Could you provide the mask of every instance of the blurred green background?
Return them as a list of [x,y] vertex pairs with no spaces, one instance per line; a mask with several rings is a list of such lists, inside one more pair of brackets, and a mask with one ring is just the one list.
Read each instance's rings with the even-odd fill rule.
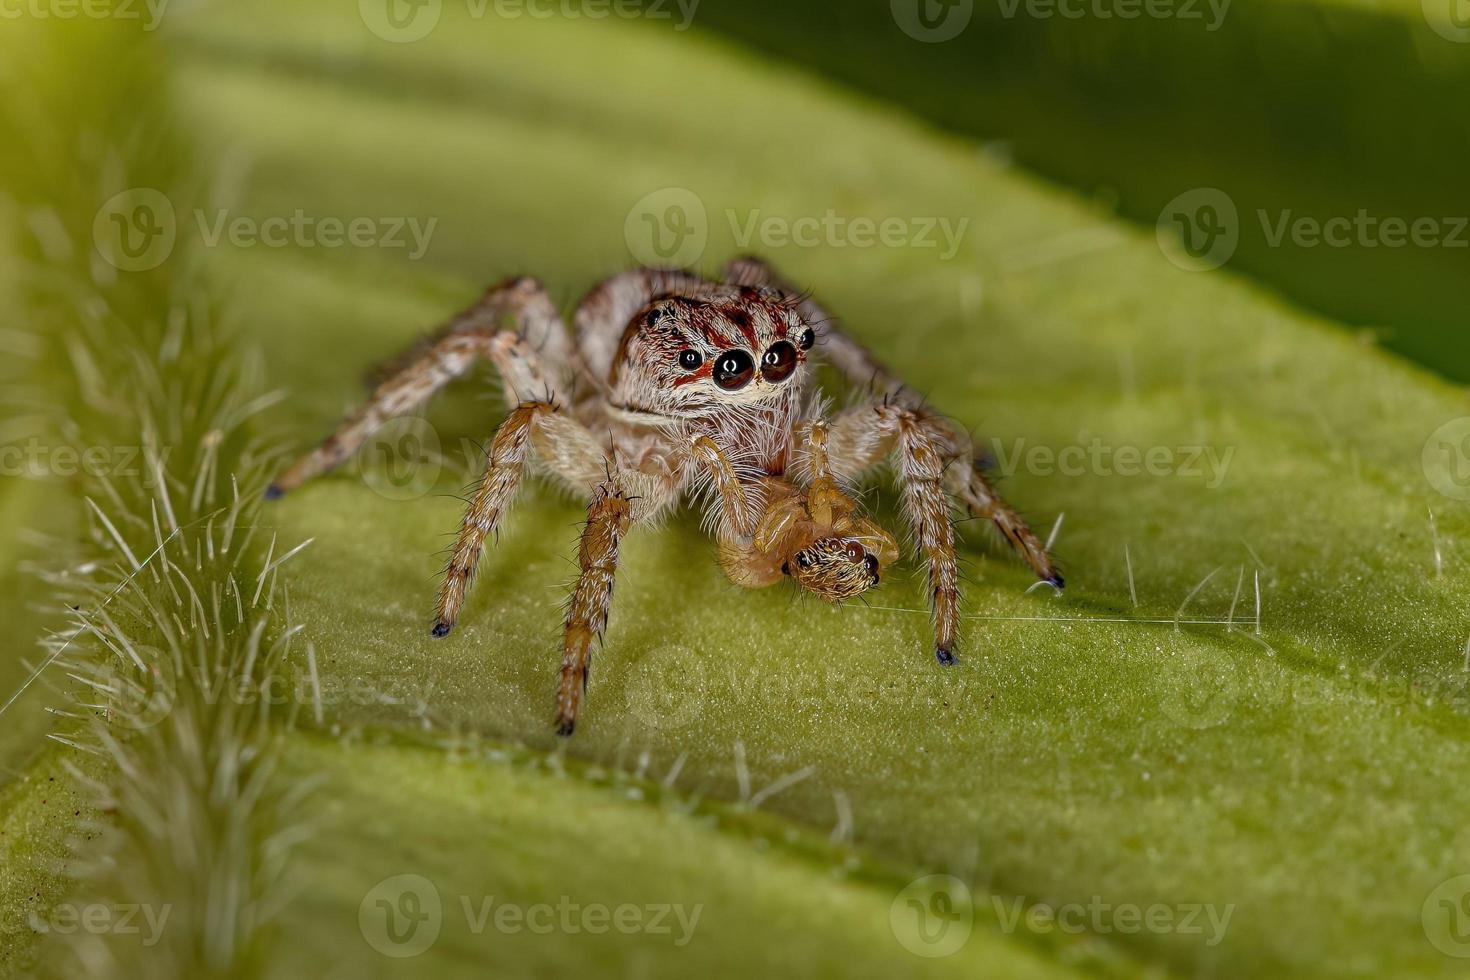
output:
[[[1466,586],[1470,447],[1458,223],[1467,45],[1454,8],[1287,2],[1141,6],[1099,0],[1066,17],[1041,3],[534,3],[456,0],[74,6],[41,0],[0,22],[0,378],[0,612],[0,976],[1332,976],[1458,976],[1470,951]],[[446,543],[503,404],[488,370],[464,380],[338,472],[275,504],[261,501],[268,480],[363,396],[367,373],[507,274],[537,274],[567,309],[598,279],[639,262],[680,261],[708,271],[752,250],[769,258],[986,448],[1009,497],[1055,542],[1070,588],[1047,595],[979,529],[964,524],[965,640],[955,670],[932,665],[922,572],[910,562],[863,603],[834,608],[729,586],[693,510],[629,537],[584,722],[566,743],[549,733],[559,629],[583,504],[537,484],[522,493],[451,641],[430,642],[427,615]],[[1438,247],[1272,244],[1258,218],[1352,219],[1359,212],[1434,221]],[[867,497],[887,527],[903,527],[889,482]]]

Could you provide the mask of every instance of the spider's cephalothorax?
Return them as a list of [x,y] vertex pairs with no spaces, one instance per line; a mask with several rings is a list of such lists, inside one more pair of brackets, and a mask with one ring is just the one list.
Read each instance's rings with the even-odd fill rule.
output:
[[739,408],[758,410],[793,405],[802,382],[807,354],[815,344],[815,333],[794,306],[775,293],[751,287],[721,287],[697,298],[675,294],[659,298],[638,312],[626,326],[608,373],[611,403],[618,408],[679,418],[715,417]]
[[[789,576],[801,589],[835,602],[874,587],[897,554],[897,544],[843,491],[888,458],[894,461],[915,549],[928,568],[937,660],[951,664],[958,634],[958,573],[952,503],[993,524],[1045,582],[1062,585],[1049,555],[1022,519],[1000,499],[976,464],[964,432],[923,406],[812,301],[788,289],[757,259],[732,262],[719,283],[677,270],[638,269],[602,282],[578,305],[570,332],[538,281],[521,277],[498,284],[403,361],[319,448],[298,460],[268,491],[275,497],[340,464],[385,420],[414,410],[482,356],[501,374],[510,411],[489,442],[485,469],[459,529],[436,605],[433,636],[446,636],[457,622],[487,538],[500,523],[530,462],[591,500],[578,551],[579,572],[565,622],[556,730],[570,735],[584,697],[593,640],[605,630],[620,542],[631,526],[649,521],[692,495],[707,498],[723,569],[737,584],[759,588]],[[826,417],[803,392],[817,348],[852,383],[871,386],[876,399]]]

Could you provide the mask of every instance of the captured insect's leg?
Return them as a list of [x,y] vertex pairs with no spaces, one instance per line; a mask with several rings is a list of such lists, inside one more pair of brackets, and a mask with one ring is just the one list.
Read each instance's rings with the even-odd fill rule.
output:
[[538,430],[554,419],[561,425],[574,424],[555,404],[537,401],[525,403],[512,410],[497,429],[489,445],[485,470],[469,503],[444,573],[445,577],[438,595],[433,635],[439,637],[447,635],[456,623],[482,554],[486,538],[494,531],[505,514],[517,491]]
[[853,384],[868,387],[876,397],[897,395],[903,388],[902,383],[863,346],[844,332],[835,318],[811,297],[793,288],[767,263],[755,257],[741,257],[728,264],[724,272],[725,281],[732,284],[769,287],[793,297],[802,316],[815,330],[823,357]]
[[[268,490],[268,496],[277,497],[334,468],[352,456],[379,426],[389,419],[416,409],[452,380],[464,374],[482,356],[494,362],[506,381],[507,397],[512,405],[530,397],[552,401],[570,378],[570,342],[553,305],[536,279],[513,279],[489,289],[477,304],[457,316],[423,345],[416,346],[375,389],[367,401],[351,412],[318,448],[297,460]],[[499,329],[508,315],[516,318],[520,333]],[[536,351],[538,341],[546,357]]]
[[1051,556],[1024,519],[1002,498],[974,461],[971,453],[966,452],[948,470],[946,481],[952,493],[964,503],[970,516],[990,521],[1010,545],[1032,569],[1039,579],[1061,590],[1065,584]]
[[892,453],[898,466],[901,491],[917,551],[928,563],[936,657],[941,664],[953,664],[959,623],[958,563],[950,503],[943,486],[945,471],[955,453],[952,431],[935,415],[896,404],[883,403],[852,408],[835,416],[829,424],[827,446],[832,466],[841,476],[855,476]]

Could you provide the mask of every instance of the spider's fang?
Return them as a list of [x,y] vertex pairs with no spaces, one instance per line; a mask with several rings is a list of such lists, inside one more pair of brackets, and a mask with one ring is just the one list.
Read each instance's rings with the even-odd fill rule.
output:
[[950,651],[942,648],[936,648],[936,658],[939,664],[945,666],[951,666],[956,662],[954,654]]
[[1065,586],[1063,578],[1060,573],[1054,573],[1050,576],[1041,580],[1061,592]]
[[575,722],[570,720],[563,720],[558,723],[555,732],[559,737],[569,737],[574,733],[575,727]]
[[431,635],[436,638],[441,638],[449,634],[452,628],[451,624],[440,621],[435,623],[431,630]]

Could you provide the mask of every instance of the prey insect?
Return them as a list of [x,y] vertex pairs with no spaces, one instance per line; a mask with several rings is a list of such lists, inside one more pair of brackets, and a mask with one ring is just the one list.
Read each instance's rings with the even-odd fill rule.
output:
[[[936,659],[951,665],[959,637],[959,578],[953,508],[992,523],[1041,579],[1061,589],[1062,581],[1046,549],[1019,515],[1000,498],[976,461],[967,435],[911,394],[811,298],[794,292],[758,259],[731,262],[720,281],[677,270],[640,268],[613,277],[596,286],[576,307],[569,330],[542,285],[533,278],[506,279],[409,353],[320,446],[294,463],[268,491],[276,497],[343,463],[388,419],[414,410],[484,357],[500,374],[510,410],[487,445],[485,465],[450,552],[430,631],[444,638],[458,622],[487,539],[503,520],[530,464],[589,499],[577,555],[578,572],[564,626],[555,726],[561,735],[573,733],[586,691],[592,647],[607,625],[621,543],[632,526],[647,523],[691,497],[706,500],[722,567],[731,581],[753,589],[791,578],[801,589],[833,602],[859,595],[878,583],[899,552],[894,537],[863,513],[848,491],[881,464],[893,461],[914,549],[927,567]],[[828,415],[810,390],[813,357],[820,351],[851,383],[871,387],[872,400]]]

